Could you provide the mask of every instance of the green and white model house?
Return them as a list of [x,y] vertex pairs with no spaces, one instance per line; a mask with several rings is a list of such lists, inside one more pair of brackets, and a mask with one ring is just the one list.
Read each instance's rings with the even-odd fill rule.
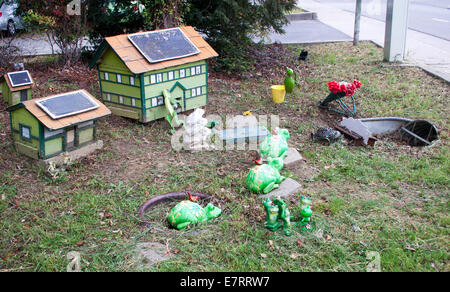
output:
[[135,34],[107,37],[96,53],[90,65],[91,69],[97,67],[102,99],[104,103],[114,114],[138,120],[144,123],[166,117],[170,110],[165,103],[164,90],[170,94],[171,99],[175,101],[174,107],[176,112],[182,112],[203,106],[208,103],[208,59],[219,56],[192,27],[181,27]]
[[10,72],[0,77],[0,82],[1,90],[4,102],[8,105],[14,105],[24,101],[32,99],[32,88],[34,85],[34,83],[29,72],[25,70],[26,71]]
[[77,158],[88,154],[85,150],[89,148],[94,150],[100,148],[97,144],[97,120],[111,114],[110,110],[86,91],[82,90],[38,99],[25,101],[10,107],[7,110],[10,116],[11,137],[13,142],[14,147],[18,152],[35,159],[45,160],[55,158],[64,153],[74,153]]

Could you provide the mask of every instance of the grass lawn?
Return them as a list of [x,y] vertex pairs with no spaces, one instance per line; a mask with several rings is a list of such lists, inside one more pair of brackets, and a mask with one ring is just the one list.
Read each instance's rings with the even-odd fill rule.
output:
[[[144,125],[115,115],[102,120],[98,132],[105,145],[103,150],[80,161],[56,181],[51,181],[33,160],[21,156],[12,149],[8,117],[3,104],[0,109],[0,271],[65,271],[68,263],[66,256],[71,251],[81,252],[81,271],[365,271],[371,260],[367,257],[370,252],[379,252],[382,271],[450,271],[449,256],[449,123],[450,86],[417,68],[392,65],[382,62],[382,49],[364,41],[358,48],[349,43],[309,45],[309,63],[300,63],[296,57],[304,46],[271,47],[274,53],[260,53],[255,69],[240,78],[210,72],[210,102],[206,109],[207,114],[234,115],[249,110],[256,114],[279,114],[282,126],[291,132],[290,144],[298,149],[306,160],[303,166],[294,171],[283,170],[282,174],[298,180],[303,186],[303,191],[287,201],[294,217],[299,217],[299,198],[302,194],[311,197],[316,231],[306,232],[293,227],[291,237],[284,236],[283,231],[271,232],[264,228],[265,212],[260,199],[245,188],[244,182],[252,163],[249,151],[175,152],[171,148],[168,124],[162,120]],[[328,94],[327,81],[352,81],[355,77],[362,81],[363,87],[356,93],[357,117],[395,116],[430,120],[441,130],[440,140],[433,147],[413,148],[392,137],[381,138],[374,148],[348,146],[345,140],[328,146],[310,141],[310,134],[320,126],[326,126],[340,121],[342,116],[318,109],[316,104]],[[162,205],[145,215],[151,226],[143,226],[137,216],[137,208],[149,198],[163,193],[187,190],[213,195],[215,204],[223,209],[222,217],[183,231],[169,230],[165,215],[175,203]],[[89,72],[84,64],[68,69],[49,69],[43,60],[29,60],[28,67],[37,83],[35,97],[82,88],[99,95],[95,71]],[[271,100],[270,85],[282,82],[286,63],[298,72],[301,89],[296,89],[291,101],[276,106]],[[159,242],[168,247],[174,256],[151,267],[133,258],[136,243]],[[267,65],[272,61],[275,55],[278,66]]]

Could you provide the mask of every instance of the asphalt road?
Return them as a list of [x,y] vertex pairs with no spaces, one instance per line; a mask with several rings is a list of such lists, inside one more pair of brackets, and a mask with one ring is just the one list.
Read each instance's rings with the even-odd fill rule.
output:
[[[450,41],[450,0],[410,0],[409,19],[409,28],[411,29]],[[368,17],[383,21],[386,19],[386,4],[387,0],[362,0],[362,15]],[[339,8],[343,10],[355,12],[356,0],[314,0],[317,2]]]

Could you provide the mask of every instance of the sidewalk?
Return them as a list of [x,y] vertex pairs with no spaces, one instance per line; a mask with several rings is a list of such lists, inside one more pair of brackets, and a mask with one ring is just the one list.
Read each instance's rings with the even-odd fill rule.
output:
[[[407,61],[421,67],[432,74],[436,75],[450,83],[450,42],[445,40],[412,30],[408,30],[407,41]],[[349,12],[325,5],[312,0],[302,0],[298,2],[298,6],[309,11],[317,12],[319,20],[324,24],[341,32],[352,38],[354,29],[354,14]],[[385,23],[368,17],[361,16],[361,23],[360,40],[370,40],[380,46],[384,47]],[[292,23],[286,27],[286,32],[290,31],[290,26],[299,26],[295,23]],[[289,39],[291,36],[295,38],[295,34],[286,35]],[[342,38],[337,38],[336,41],[341,41]],[[330,41],[327,37],[324,41]],[[318,24],[317,30],[321,29]],[[320,32],[315,32],[315,34],[320,34]]]

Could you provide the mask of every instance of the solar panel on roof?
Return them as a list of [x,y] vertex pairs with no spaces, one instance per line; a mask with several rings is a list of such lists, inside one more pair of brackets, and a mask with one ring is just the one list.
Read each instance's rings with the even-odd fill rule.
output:
[[128,36],[129,39],[132,43],[150,63],[154,63],[186,57],[200,53],[199,49],[189,40],[180,28],[174,28],[158,31],[133,34]]
[[58,119],[64,117],[70,116],[89,111],[93,110],[99,107],[98,103],[89,96],[83,91],[76,91],[51,97],[36,101],[36,104],[53,119]]
[[7,73],[9,79],[12,86],[13,87],[23,86],[32,84],[33,82],[28,70],[23,71],[13,72]]

